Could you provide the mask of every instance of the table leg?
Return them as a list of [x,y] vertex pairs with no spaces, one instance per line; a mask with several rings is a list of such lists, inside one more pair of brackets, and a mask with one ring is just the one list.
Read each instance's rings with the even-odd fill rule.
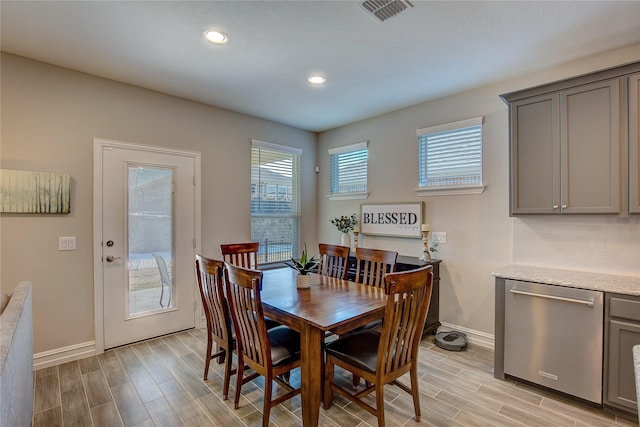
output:
[[317,427],[319,420],[319,415],[322,387],[322,340],[324,336],[324,332],[305,323],[304,329],[301,333],[301,386],[302,412],[303,426],[308,427]]

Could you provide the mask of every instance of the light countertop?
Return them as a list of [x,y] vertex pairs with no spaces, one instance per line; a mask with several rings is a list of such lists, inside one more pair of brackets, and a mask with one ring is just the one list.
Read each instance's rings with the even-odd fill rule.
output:
[[601,291],[605,292],[622,294],[640,296],[640,277],[589,272],[557,269],[534,266],[518,265],[514,264],[505,267],[497,271],[492,273],[493,276],[508,279],[518,280],[569,287]]

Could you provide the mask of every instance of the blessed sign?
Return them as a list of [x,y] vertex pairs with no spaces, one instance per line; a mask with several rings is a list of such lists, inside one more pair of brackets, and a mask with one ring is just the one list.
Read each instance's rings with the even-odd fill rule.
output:
[[360,232],[364,234],[375,235],[383,235],[401,237],[412,237],[421,238],[422,210],[422,202],[416,203],[390,204],[362,204],[359,222]]

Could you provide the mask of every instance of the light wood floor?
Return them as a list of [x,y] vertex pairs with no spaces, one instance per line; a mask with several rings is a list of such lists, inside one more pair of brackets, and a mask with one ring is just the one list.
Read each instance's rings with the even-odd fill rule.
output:
[[[206,336],[206,330],[199,329],[179,333],[107,351],[100,355],[35,371],[34,427],[75,426],[259,426],[261,422],[262,382],[258,380],[243,386],[240,408],[233,410],[233,386],[228,401],[221,400],[223,366],[212,361],[208,382],[202,381]],[[501,381],[493,378],[493,351],[475,347],[462,352],[449,352],[436,347],[431,336],[423,340],[420,352],[420,384],[422,423],[413,420],[413,406],[409,395],[391,385],[385,388],[387,426],[638,426],[637,421],[627,420],[515,381]],[[375,417],[337,396],[329,411],[320,410],[320,426],[376,426]],[[279,426],[301,426],[299,396],[271,410],[271,424]],[[299,385],[298,372],[293,371],[291,382]],[[346,374],[343,381],[351,381]]]

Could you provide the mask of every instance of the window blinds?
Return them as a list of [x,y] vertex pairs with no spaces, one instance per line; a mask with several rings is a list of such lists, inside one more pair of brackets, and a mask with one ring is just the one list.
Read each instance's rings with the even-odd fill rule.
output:
[[430,128],[418,130],[419,186],[424,187],[435,187],[465,185],[482,185],[482,117]]
[[252,240],[260,242],[259,256],[258,263],[266,263],[287,260],[294,256],[298,251],[299,197],[299,173],[301,150],[293,148],[254,140],[252,144],[251,157],[251,192]]
[[330,194],[365,192],[367,191],[367,175],[368,155],[367,142],[360,143],[329,150],[330,160]]

